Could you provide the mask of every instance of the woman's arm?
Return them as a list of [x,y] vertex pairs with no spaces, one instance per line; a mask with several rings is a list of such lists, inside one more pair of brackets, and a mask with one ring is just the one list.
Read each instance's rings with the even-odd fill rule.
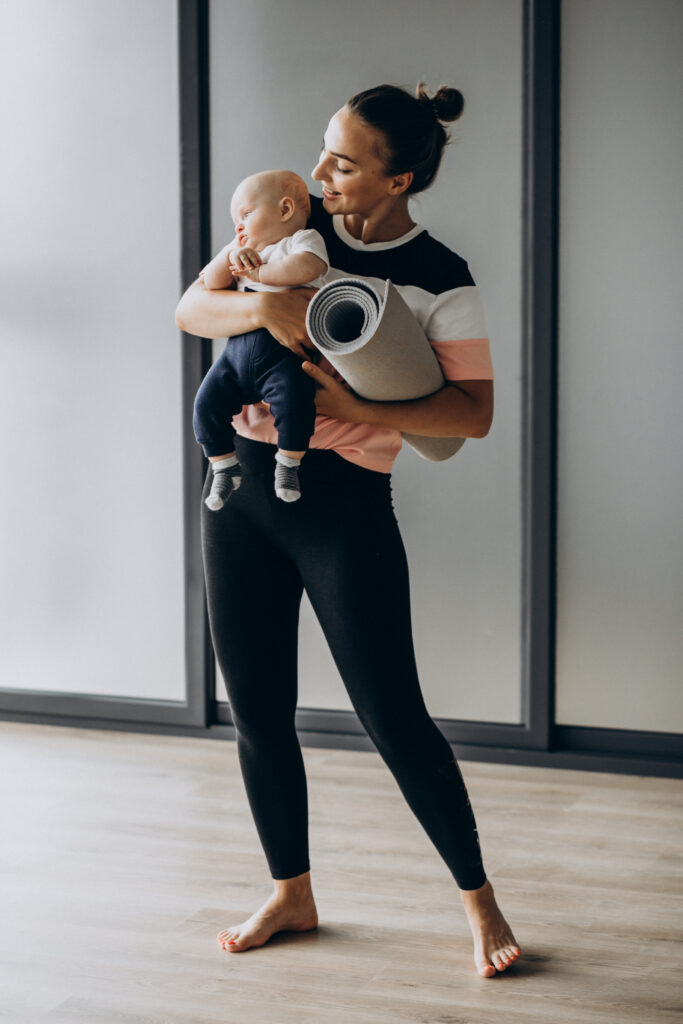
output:
[[279,343],[289,348],[302,358],[315,349],[306,332],[305,325],[306,309],[316,289],[304,288],[280,292],[240,292],[233,290],[209,290],[199,278],[191,284],[182,297],[176,310],[175,322],[180,329],[197,337],[210,338],[220,338],[243,334],[261,327],[266,328]]
[[199,337],[210,338],[219,338],[244,333],[262,326],[258,310],[262,293],[238,292],[234,290],[215,290],[207,289],[202,279],[198,278],[191,284],[182,297],[176,309],[175,322],[181,330]]
[[448,383],[439,391],[425,398],[402,402],[367,402],[361,398],[358,414],[365,417],[358,421],[388,427],[421,436],[482,438],[488,434],[493,419],[493,380],[474,380]]
[[314,378],[319,387],[316,393],[316,407],[319,414],[354,423],[368,423],[422,436],[484,438],[489,431],[493,416],[493,380],[480,380],[449,382],[439,391],[424,398],[395,402],[373,402],[360,398],[344,384],[307,360],[302,368]]

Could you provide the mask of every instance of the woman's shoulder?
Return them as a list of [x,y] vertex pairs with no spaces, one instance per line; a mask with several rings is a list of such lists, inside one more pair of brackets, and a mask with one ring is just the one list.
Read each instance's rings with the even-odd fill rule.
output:
[[414,239],[414,248],[410,255],[410,260],[416,260],[420,275],[425,277],[425,286],[428,290],[437,294],[457,288],[474,286],[474,282],[466,259],[425,230]]
[[378,254],[383,264],[383,272],[380,276],[391,279],[395,284],[410,285],[435,296],[461,288],[475,286],[467,261],[456,252],[434,237],[425,229],[404,244],[388,250],[383,254]]

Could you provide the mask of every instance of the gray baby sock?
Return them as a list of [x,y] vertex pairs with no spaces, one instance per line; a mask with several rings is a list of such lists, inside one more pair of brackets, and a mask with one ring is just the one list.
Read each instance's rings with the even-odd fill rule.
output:
[[284,501],[291,502],[300,498],[301,494],[298,475],[298,470],[301,460],[287,456],[278,451],[275,456],[276,463],[275,474],[275,487],[276,495]]
[[210,493],[204,501],[208,508],[214,511],[221,509],[234,490],[238,489],[242,481],[241,468],[236,454],[227,458],[212,462],[213,478]]

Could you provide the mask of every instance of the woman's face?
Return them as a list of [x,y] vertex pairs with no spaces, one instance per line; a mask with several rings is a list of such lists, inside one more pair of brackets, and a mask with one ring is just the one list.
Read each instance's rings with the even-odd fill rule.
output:
[[377,152],[382,150],[383,135],[368,125],[354,113],[342,108],[331,118],[323,139],[323,146],[319,160],[312,172],[312,178],[322,182],[324,207],[331,214],[354,214],[367,215],[382,201],[394,194],[392,183],[396,180],[385,173],[384,165]]

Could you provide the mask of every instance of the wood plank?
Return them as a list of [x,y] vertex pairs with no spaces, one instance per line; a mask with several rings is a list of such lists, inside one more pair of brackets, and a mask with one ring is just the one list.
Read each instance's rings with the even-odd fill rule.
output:
[[471,938],[456,886],[377,753],[304,748],[308,779],[313,880],[321,923],[314,933],[276,935],[265,947],[240,954],[223,953],[215,941],[216,932],[248,917],[273,889],[247,802],[234,743],[0,722],[0,810],[3,826],[0,880],[0,1021],[10,1024],[203,1024],[242,1019],[252,1024],[494,1024],[613,1024],[667,1024],[683,1017],[683,860],[683,784],[677,780],[480,763],[461,764],[478,822],[487,871],[524,954],[515,967],[491,980],[479,979],[473,966]]

